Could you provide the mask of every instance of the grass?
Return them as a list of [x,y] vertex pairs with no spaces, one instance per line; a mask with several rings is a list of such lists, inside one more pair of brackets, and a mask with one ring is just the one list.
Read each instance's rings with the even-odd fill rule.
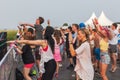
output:
[[7,40],[14,40],[16,37],[17,30],[2,30],[4,31],[0,31],[1,32],[7,32]]
[[14,40],[16,37],[17,30],[7,30],[7,40]]

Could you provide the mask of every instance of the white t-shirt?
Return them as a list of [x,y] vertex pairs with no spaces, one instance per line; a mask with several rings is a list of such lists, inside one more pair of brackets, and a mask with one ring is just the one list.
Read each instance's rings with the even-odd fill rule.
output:
[[41,57],[40,64],[40,71],[41,73],[45,73],[44,64],[44,63],[50,61],[48,60],[54,59],[54,57],[51,49],[49,45],[47,51],[44,51],[42,47],[40,47],[40,53]]
[[80,46],[75,50],[77,55],[76,58],[76,63],[75,70],[76,72],[82,80],[93,80],[94,75],[94,71],[91,59],[91,55],[90,46],[88,42],[87,41],[83,43],[82,42],[81,46]]
[[109,39],[109,44],[116,45],[117,45],[117,41],[118,41],[117,35],[119,34],[117,29],[113,31],[112,32],[114,36],[110,41]]

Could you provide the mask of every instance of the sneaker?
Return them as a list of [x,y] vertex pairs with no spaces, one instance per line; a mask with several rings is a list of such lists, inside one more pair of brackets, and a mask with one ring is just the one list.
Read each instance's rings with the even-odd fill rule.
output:
[[117,68],[118,67],[114,67],[111,72],[115,72]]
[[75,77],[75,74],[72,74],[72,77]]
[[111,72],[112,70],[112,68],[108,70]]
[[71,64],[66,68],[69,69],[73,69],[75,67]]
[[95,72],[96,75],[101,76],[99,72]]
[[59,64],[59,67],[62,67],[62,64]]

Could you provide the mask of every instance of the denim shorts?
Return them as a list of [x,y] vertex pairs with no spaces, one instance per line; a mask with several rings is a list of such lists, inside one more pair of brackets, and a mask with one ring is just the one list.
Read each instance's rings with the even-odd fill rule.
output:
[[100,54],[100,62],[107,64],[111,63],[110,62],[110,57],[108,53],[102,52]]

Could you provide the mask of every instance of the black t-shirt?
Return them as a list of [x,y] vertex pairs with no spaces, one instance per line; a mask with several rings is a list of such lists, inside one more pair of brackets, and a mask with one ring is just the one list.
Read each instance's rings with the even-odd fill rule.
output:
[[69,33],[67,33],[65,34],[66,38],[66,50],[69,50]]
[[32,53],[32,47],[31,49],[30,45],[24,45],[22,49],[23,53],[22,52],[22,57],[24,64],[28,64],[36,62],[34,60],[34,57]]
[[[69,33],[67,33],[65,34],[66,38],[66,50],[70,51],[69,50]],[[77,47],[76,43],[77,45],[77,39],[73,45],[74,49],[78,48]]]
[[34,27],[36,31],[36,40],[41,39],[43,39],[43,35],[42,34],[43,30],[43,26],[41,25],[36,25],[35,23]]

